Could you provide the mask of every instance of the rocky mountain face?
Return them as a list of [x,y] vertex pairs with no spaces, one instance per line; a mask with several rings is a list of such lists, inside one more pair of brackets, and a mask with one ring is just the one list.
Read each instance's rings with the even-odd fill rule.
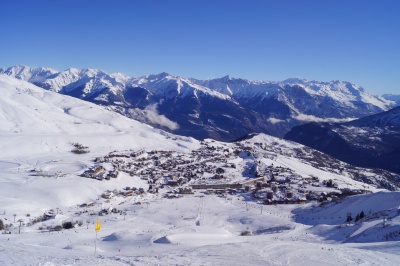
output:
[[313,121],[320,122],[336,122],[347,121],[387,110],[394,105],[393,101],[370,95],[361,88],[351,83],[340,81],[322,82],[297,79],[289,79],[281,82],[251,81],[243,79],[237,79],[227,76],[217,79],[206,80],[188,79],[164,73],[134,78],[118,73],[110,74],[94,69],[70,69],[59,72],[46,68],[34,68],[23,66],[0,69],[1,73],[31,82],[37,86],[105,106],[124,115],[180,135],[191,136],[198,139],[211,138],[218,140],[231,141],[250,133],[259,132],[281,137],[294,126]]
[[285,135],[285,139],[294,141],[305,145],[335,157],[343,161],[360,167],[377,168],[388,170],[400,174],[400,107],[396,107],[391,110],[345,123],[310,123],[294,127]]

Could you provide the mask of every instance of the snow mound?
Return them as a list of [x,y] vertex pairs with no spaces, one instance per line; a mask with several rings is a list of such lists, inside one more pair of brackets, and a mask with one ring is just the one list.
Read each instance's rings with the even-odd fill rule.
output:
[[113,233],[109,235],[102,238],[102,241],[118,241],[122,239],[122,236],[121,235],[116,233]]
[[153,241],[153,243],[160,244],[171,244],[171,243],[167,238],[166,236],[159,238]]

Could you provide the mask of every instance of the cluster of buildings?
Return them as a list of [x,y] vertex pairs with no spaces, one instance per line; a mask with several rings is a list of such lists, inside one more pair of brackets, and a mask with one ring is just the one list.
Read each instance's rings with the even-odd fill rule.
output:
[[87,170],[82,173],[81,176],[88,178],[96,179],[100,181],[105,180],[109,180],[112,178],[117,178],[119,173],[118,171],[114,169],[112,170],[107,171],[102,165],[96,165]]
[[[118,177],[119,172],[124,172],[130,175],[139,177],[148,182],[148,189],[126,189],[119,194],[126,197],[142,193],[158,193],[162,191],[169,198],[174,198],[178,195],[189,194],[196,190],[205,190],[209,193],[217,192],[222,195],[244,192],[251,193],[254,198],[262,201],[266,204],[304,203],[308,200],[318,200],[326,198],[326,193],[313,191],[308,188],[321,186],[337,189],[337,184],[331,181],[321,182],[316,176],[302,177],[289,168],[271,164],[267,165],[263,162],[264,157],[273,160],[275,155],[270,152],[263,152],[269,148],[261,143],[240,142],[236,143],[221,143],[208,140],[201,142],[200,148],[189,153],[183,153],[172,151],[153,150],[148,152],[143,149],[132,151],[112,152],[105,156],[96,158],[96,165],[85,171],[82,176],[99,180],[110,180]],[[107,199],[113,197],[115,193],[105,193],[101,196]]]

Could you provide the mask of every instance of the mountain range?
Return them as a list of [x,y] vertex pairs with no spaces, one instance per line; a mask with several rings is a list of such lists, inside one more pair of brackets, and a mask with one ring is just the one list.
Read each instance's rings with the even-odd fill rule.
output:
[[292,127],[309,122],[343,122],[389,110],[397,104],[395,100],[371,95],[361,87],[344,81],[323,82],[300,79],[288,79],[280,82],[262,81],[253,81],[227,76],[215,79],[203,80],[174,76],[167,73],[137,77],[130,77],[120,73],[109,74],[98,69],[81,69],[71,68],[60,72],[49,68],[18,66],[0,69],[0,73],[30,82],[42,88],[105,106],[126,116],[179,135],[190,136],[198,139],[211,138],[224,141],[231,141],[252,133],[265,133],[282,138]]

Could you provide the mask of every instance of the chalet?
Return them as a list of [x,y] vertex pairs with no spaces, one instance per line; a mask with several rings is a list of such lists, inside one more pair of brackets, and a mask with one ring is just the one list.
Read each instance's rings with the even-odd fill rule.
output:
[[214,189],[207,189],[205,193],[205,194],[209,195],[210,194],[214,194]]
[[300,198],[296,200],[296,204],[305,204],[307,202],[305,198]]
[[92,171],[93,175],[95,175],[99,173],[104,169],[103,166],[99,165],[99,166],[94,167]]
[[110,192],[108,193],[103,193],[101,196],[106,199],[111,199],[112,198],[114,194]]
[[100,172],[96,177],[97,180],[102,181],[104,178],[104,173],[102,172]]
[[145,150],[144,149],[140,149],[140,150],[131,153],[131,157],[137,158],[144,155],[145,154]]
[[94,201],[91,201],[84,203],[79,206],[81,207],[87,207],[94,206],[95,202]]
[[182,187],[180,188],[179,189],[179,193],[182,194],[192,194],[193,192],[192,193],[192,188],[190,187]]
[[126,191],[122,191],[121,194],[122,195],[126,197],[131,196],[133,196],[133,191],[132,190],[128,190]]
[[266,182],[262,182],[262,188],[268,188],[269,187],[269,183]]
[[273,205],[274,204],[272,200],[273,199],[266,199],[264,202],[265,205]]
[[115,170],[113,170],[109,172],[108,176],[110,176],[112,178],[117,178],[119,174],[119,172]]
[[237,193],[237,190],[235,189],[228,189],[228,193],[232,195]]
[[289,199],[293,198],[293,192],[290,190],[285,190],[285,197]]
[[219,195],[220,194],[224,194],[226,192],[225,189],[217,189],[214,191],[216,192],[214,193]]
[[173,179],[169,179],[167,182],[167,185],[172,186],[178,186],[178,180]]
[[272,191],[266,191],[266,198],[268,199],[272,199],[274,195],[274,192]]
[[217,179],[217,180],[226,178],[223,176],[225,175],[220,174],[216,174],[211,178],[213,179]]
[[166,197],[170,199],[174,198],[178,198],[182,197],[182,195],[176,194],[167,194]]
[[91,178],[92,176],[92,172],[90,171],[86,171],[81,174],[82,177]]

